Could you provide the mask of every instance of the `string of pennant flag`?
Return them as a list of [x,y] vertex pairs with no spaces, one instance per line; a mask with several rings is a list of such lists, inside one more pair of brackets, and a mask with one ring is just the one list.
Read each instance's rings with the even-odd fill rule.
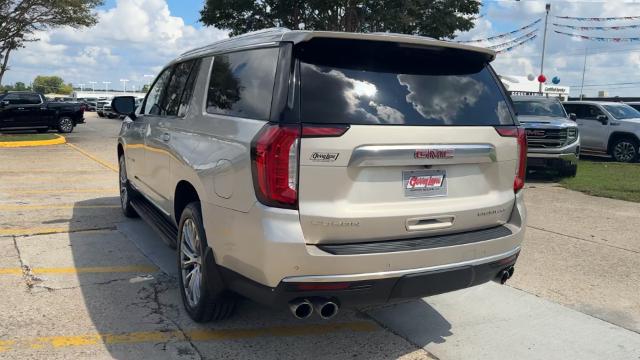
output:
[[534,40],[539,35],[535,34],[534,35],[527,39],[507,48],[502,49],[495,52],[498,54],[509,52],[529,42]]
[[532,37],[537,36],[538,29],[536,29],[532,31],[519,37],[509,41],[502,43],[490,46],[488,46],[488,48],[494,50],[509,46],[509,45],[516,44],[524,40],[527,40]]
[[640,19],[640,16],[636,16],[616,17],[580,17],[560,16],[555,16],[555,18],[568,20],[583,21],[604,21],[625,20],[635,20]]
[[555,33],[579,39],[585,40],[589,40],[601,42],[636,42],[640,41],[640,37],[599,37],[589,36],[578,34],[568,33],[556,30],[554,30]]
[[459,43],[477,43],[486,42],[498,39],[503,39],[511,36],[517,33],[519,33],[530,28],[531,28],[541,22],[542,19],[540,18],[529,24],[515,30],[497,35],[486,38],[480,39],[471,40],[463,41],[456,41]]
[[629,25],[609,26],[577,26],[565,24],[561,24],[553,23],[554,26],[561,28],[565,28],[584,31],[595,30],[605,31],[612,30],[616,30],[635,29],[640,28],[640,24]]

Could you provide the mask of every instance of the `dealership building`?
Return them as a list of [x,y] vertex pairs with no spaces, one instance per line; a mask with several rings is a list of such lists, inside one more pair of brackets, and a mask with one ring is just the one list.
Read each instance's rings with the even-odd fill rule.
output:
[[[530,80],[525,76],[499,75],[504,85],[511,95],[518,95],[522,96],[531,95],[541,95],[538,81],[536,79]],[[563,101],[567,101],[569,97],[570,87],[550,84],[543,84],[542,89],[542,95],[558,97]]]

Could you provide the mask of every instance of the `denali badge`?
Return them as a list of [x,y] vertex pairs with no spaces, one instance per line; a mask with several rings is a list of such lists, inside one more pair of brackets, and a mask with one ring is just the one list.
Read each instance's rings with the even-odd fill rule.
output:
[[336,161],[339,155],[339,153],[325,153],[315,152],[311,154],[310,159],[310,160],[314,161],[323,162],[332,162]]
[[416,149],[414,155],[415,159],[446,159],[453,158],[455,154],[455,149],[451,148],[444,148],[442,149]]

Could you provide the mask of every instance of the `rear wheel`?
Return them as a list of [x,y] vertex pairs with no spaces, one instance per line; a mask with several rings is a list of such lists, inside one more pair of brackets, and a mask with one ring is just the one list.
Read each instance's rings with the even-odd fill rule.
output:
[[623,138],[615,141],[611,149],[611,154],[616,161],[628,163],[635,162],[638,157],[638,142],[631,138]]
[[131,199],[135,196],[135,192],[129,184],[126,169],[126,163],[124,155],[119,156],[119,183],[120,197],[121,207],[125,216],[131,218],[139,217],[138,215],[131,205]]
[[61,117],[58,122],[58,131],[61,133],[70,133],[73,131],[74,125],[73,121],[71,118],[67,117]]
[[[228,293],[219,279],[212,279],[205,270],[205,253],[207,249],[206,235],[203,226],[199,202],[192,202],[183,210],[179,226],[178,241],[178,248],[179,286],[184,306],[190,317],[197,322],[206,322],[212,320],[221,320],[231,316],[235,307],[235,299],[233,295]],[[215,264],[207,264],[215,267]]]

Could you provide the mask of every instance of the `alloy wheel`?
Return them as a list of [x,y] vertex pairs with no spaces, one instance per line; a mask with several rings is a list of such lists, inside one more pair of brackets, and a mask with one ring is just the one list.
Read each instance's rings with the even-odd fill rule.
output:
[[184,221],[181,233],[180,257],[182,281],[184,289],[183,290],[190,307],[196,307],[200,300],[201,295],[202,273],[202,265],[200,253],[201,242],[197,227],[193,219],[188,218]]
[[622,141],[617,144],[614,148],[614,158],[619,161],[624,162],[631,162],[636,155],[635,145],[630,142],[626,141]]
[[73,123],[71,119],[66,117],[60,119],[60,128],[63,132],[67,133],[72,131],[73,129]]
[[124,156],[121,156],[119,160],[119,176],[120,198],[123,209],[127,206],[129,196],[127,186],[127,177],[125,163]]

